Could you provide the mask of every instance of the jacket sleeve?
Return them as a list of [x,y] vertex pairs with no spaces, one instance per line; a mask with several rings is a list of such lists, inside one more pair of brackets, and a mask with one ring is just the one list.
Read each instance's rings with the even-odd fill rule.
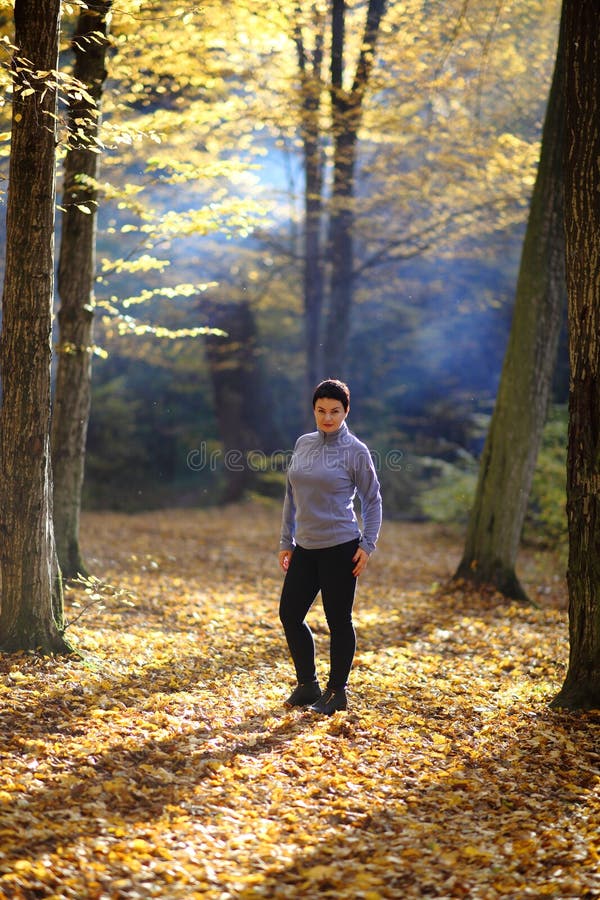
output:
[[356,454],[354,478],[357,491],[361,504],[361,512],[363,531],[359,546],[370,555],[375,549],[382,521],[382,502],[380,490],[380,484],[374,467],[372,459],[367,447],[363,446]]
[[279,550],[293,550],[295,543],[295,515],[296,511],[292,487],[288,476],[286,480],[286,490],[282,515],[281,532]]

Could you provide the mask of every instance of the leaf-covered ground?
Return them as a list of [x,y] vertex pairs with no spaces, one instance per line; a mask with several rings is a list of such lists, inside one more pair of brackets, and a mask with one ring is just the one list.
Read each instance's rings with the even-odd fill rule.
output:
[[[255,503],[216,511],[181,511],[139,515],[92,514],[84,519],[84,547],[97,577],[132,594],[132,604],[104,589],[105,609],[94,603],[68,630],[83,656],[45,660],[32,655],[1,657],[0,897],[15,900],[35,898],[356,898],[600,898],[599,836],[600,713],[570,714],[547,708],[563,680],[568,651],[564,583],[556,561],[532,551],[523,554],[520,573],[541,608],[508,606],[498,596],[444,591],[443,584],[458,562],[461,541],[429,525],[386,523],[379,550],[360,584],[356,608],[358,647],[347,711],[328,718],[282,707],[293,679],[277,616],[281,579],[275,562],[280,509]],[[328,635],[319,606],[311,612],[324,675]],[[68,594],[68,614],[72,621],[90,596],[81,588]]]

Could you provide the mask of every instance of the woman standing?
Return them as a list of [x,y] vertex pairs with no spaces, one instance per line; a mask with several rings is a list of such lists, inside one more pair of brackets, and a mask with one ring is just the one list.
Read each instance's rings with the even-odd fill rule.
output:
[[[312,404],[318,431],[302,435],[296,443],[288,471],[282,522],[279,562],[286,573],[280,603],[280,617],[295,668],[298,684],[285,703],[290,706],[308,706],[316,712],[327,715],[347,708],[346,687],[356,648],[352,611],[357,577],[364,571],[375,547],[381,525],[382,509],[379,483],[368,448],[349,431],[345,421],[350,407],[350,391],[342,381],[330,379],[320,383],[314,393]],[[305,618],[320,589],[330,636],[330,671],[326,689],[321,693],[316,673],[314,639]],[[363,531],[361,535],[353,505],[355,494],[360,497]]]

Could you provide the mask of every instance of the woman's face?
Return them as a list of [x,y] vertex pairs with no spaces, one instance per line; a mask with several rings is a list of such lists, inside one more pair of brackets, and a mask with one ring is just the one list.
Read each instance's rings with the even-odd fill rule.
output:
[[325,433],[332,433],[338,430],[346,418],[347,413],[341,401],[329,398],[318,398],[314,407],[314,412],[317,428]]

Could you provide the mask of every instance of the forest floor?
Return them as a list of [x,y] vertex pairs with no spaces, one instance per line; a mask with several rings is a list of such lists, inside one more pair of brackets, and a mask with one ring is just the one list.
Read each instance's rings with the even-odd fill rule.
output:
[[[520,575],[538,606],[510,605],[497,595],[445,588],[461,556],[461,537],[429,524],[385,523],[379,548],[359,585],[356,609],[358,644],[347,710],[328,718],[282,706],[294,681],[277,615],[281,579],[276,559],[280,508],[255,502],[219,510],[85,515],[82,542],[99,585],[68,591],[69,634],[81,655],[50,659],[28,654],[1,657],[0,897],[9,900],[147,898],[166,900],[281,898],[578,898],[600,898],[600,712],[574,714],[548,708],[563,681],[568,653],[566,593],[560,561],[530,548],[520,554]],[[309,614],[318,646],[321,677],[326,678],[327,631],[319,604]]]

